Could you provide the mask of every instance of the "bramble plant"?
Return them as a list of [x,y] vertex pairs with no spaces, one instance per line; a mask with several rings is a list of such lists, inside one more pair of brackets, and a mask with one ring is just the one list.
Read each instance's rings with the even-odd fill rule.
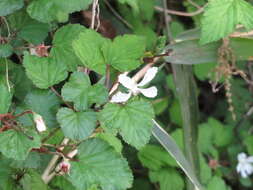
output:
[[252,189],[253,157],[252,113],[253,73],[252,51],[253,43],[253,2],[244,0],[187,0],[175,2],[168,0],[22,0],[0,0],[0,190],[124,190],[128,189],[163,190],[237,190]]

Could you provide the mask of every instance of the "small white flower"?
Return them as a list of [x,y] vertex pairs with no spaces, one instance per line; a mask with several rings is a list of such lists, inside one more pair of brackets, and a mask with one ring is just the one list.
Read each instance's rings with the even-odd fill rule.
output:
[[148,83],[154,78],[158,71],[158,69],[157,67],[153,67],[149,69],[148,69],[141,82],[139,83],[137,83],[132,79],[125,74],[123,74],[119,75],[118,79],[121,84],[129,90],[128,93],[117,92],[116,94],[112,96],[112,98],[110,102],[115,103],[120,103],[125,102],[133,95],[138,95],[136,94],[141,93],[145,96],[149,98],[152,98],[157,96],[157,89],[155,86],[147,88],[139,88],[144,86]]
[[37,114],[38,113],[33,113],[33,117],[35,124],[36,122],[36,127],[39,132],[47,131],[45,130],[47,129],[44,121],[41,115]]
[[237,157],[238,159],[238,163],[236,169],[239,174],[240,172],[240,175],[244,178],[246,178],[253,173],[253,165],[252,167],[253,160],[253,156],[246,157],[248,156],[244,153],[240,153],[240,155],[239,153]]

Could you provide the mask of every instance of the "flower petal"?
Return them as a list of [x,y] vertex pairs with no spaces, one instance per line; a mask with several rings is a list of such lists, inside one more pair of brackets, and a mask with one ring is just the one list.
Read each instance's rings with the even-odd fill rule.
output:
[[119,91],[120,92],[118,92],[114,95],[112,97],[110,101],[112,103],[122,103],[127,101],[131,96],[131,92],[127,93],[123,93]]
[[249,156],[247,159],[247,162],[252,163],[253,163],[253,156]]
[[240,162],[244,161],[247,157],[247,156],[243,151],[241,154],[240,152],[237,156],[238,161]]
[[141,86],[140,87],[145,85],[151,81],[156,75],[158,71],[158,67],[153,67],[149,69],[148,69],[142,80],[137,86]]
[[143,89],[139,88],[138,90],[145,96],[151,98],[158,96],[157,95],[157,88],[153,86],[154,87],[146,88],[148,89]]
[[120,83],[125,87],[129,89],[131,89],[135,88],[136,84],[130,77],[126,76],[126,74],[120,74],[118,78],[119,82]]

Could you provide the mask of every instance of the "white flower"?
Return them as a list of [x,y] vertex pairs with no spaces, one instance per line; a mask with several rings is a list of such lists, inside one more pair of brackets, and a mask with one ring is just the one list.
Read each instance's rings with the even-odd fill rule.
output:
[[252,167],[253,160],[253,156],[246,157],[248,156],[244,153],[240,153],[240,155],[239,153],[237,157],[238,159],[238,163],[236,169],[239,174],[240,172],[240,175],[244,178],[248,177],[249,175],[253,173],[253,165]]
[[123,74],[119,75],[118,79],[119,83],[120,83],[129,90],[128,93],[117,92],[116,94],[112,96],[112,98],[110,102],[115,103],[120,103],[125,102],[133,95],[138,95],[136,94],[141,93],[145,96],[149,98],[152,98],[157,96],[157,89],[155,86],[147,88],[139,88],[144,86],[148,83],[154,78],[158,70],[158,68],[157,67],[153,67],[149,69],[148,69],[146,73],[141,82],[137,84],[136,82],[125,74]]
[[36,122],[36,127],[39,132],[47,131],[45,130],[47,129],[44,121],[41,115],[37,114],[38,113],[33,113],[33,117],[35,124]]

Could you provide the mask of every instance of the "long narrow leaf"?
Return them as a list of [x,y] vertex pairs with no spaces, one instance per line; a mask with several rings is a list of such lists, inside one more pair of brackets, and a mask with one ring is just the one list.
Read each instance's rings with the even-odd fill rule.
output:
[[186,175],[195,186],[196,190],[203,190],[203,188],[197,178],[189,162],[186,158],[183,153],[180,149],[179,147],[168,133],[154,120],[153,119],[154,126],[152,130],[152,133],[154,136],[160,143],[168,152],[176,161]]

